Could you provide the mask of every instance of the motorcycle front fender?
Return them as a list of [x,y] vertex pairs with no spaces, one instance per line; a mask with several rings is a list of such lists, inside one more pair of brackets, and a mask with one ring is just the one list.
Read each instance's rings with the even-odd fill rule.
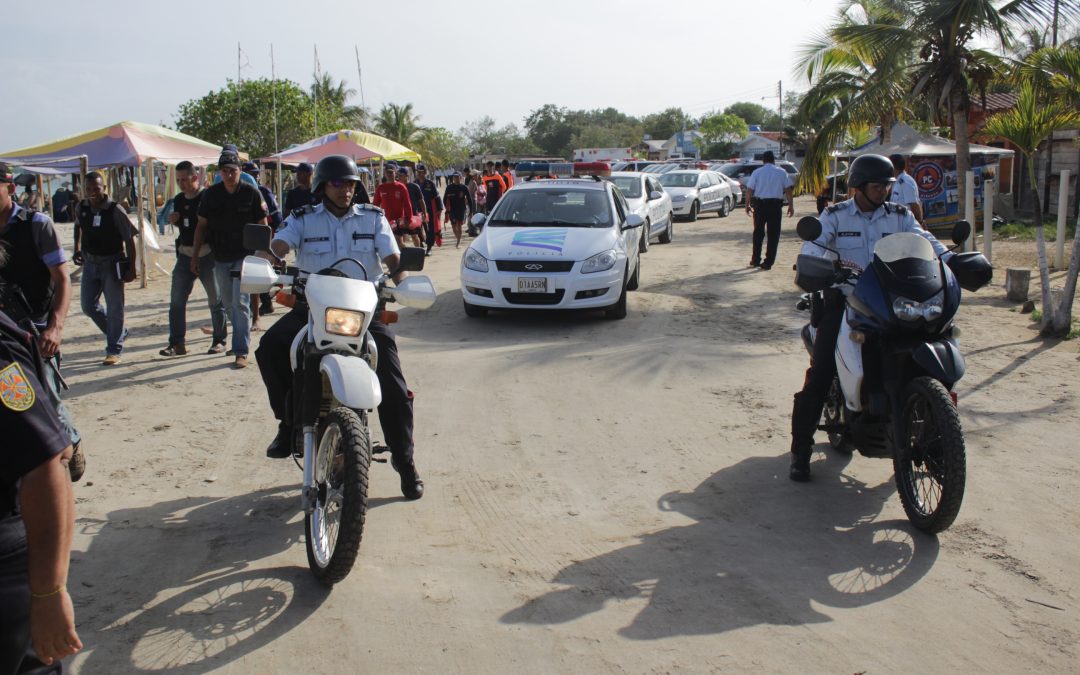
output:
[[964,359],[956,342],[950,339],[942,339],[938,341],[923,343],[917,346],[912,354],[912,359],[926,374],[940,381],[950,388],[963,377],[966,368]]
[[372,410],[378,407],[381,402],[381,388],[375,372],[359,357],[336,354],[328,354],[323,356],[320,362],[320,370],[328,380],[335,398],[346,407],[354,409]]

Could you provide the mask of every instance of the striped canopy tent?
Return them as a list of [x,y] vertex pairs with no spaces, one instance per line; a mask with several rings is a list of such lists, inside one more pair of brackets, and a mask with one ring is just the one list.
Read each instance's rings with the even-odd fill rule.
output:
[[174,165],[185,160],[201,166],[215,163],[220,153],[220,147],[197,138],[159,126],[129,121],[124,121],[103,128],[78,134],[33,147],[0,152],[0,160],[33,171],[38,167],[44,173],[79,172],[79,156],[86,156],[88,168],[93,169],[118,166],[137,167],[152,159],[167,165]]
[[314,164],[328,155],[343,155],[358,161],[373,159],[380,159],[386,161],[405,161],[420,162],[421,155],[396,142],[375,134],[353,130],[341,130],[314,139],[267,157],[265,161],[278,161],[291,164],[305,162]]

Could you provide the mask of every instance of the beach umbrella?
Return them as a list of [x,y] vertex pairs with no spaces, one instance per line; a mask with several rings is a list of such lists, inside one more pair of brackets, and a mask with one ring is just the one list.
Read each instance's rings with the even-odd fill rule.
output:
[[396,142],[375,134],[353,130],[341,130],[308,141],[265,158],[264,161],[279,161],[291,164],[305,162],[314,164],[328,155],[343,155],[358,161],[373,159],[380,159],[386,161],[405,161],[420,162],[421,155]]

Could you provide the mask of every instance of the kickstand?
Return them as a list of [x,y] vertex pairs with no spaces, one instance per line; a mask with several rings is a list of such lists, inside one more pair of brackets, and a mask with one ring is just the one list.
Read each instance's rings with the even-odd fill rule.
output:
[[384,445],[378,444],[374,444],[372,449],[373,461],[383,463],[387,463],[388,459],[384,457],[380,457],[374,456],[383,453],[387,453],[390,451],[388,447]]

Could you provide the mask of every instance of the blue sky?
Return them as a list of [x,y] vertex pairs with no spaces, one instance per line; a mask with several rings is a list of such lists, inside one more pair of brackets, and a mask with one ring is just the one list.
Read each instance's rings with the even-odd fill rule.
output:
[[335,0],[300,2],[77,2],[12,3],[4,9],[5,105],[0,108],[0,152],[39,143],[127,119],[151,123],[172,123],[179,105],[223,86],[227,78],[237,78],[237,42],[241,44],[244,79],[271,76],[270,44],[274,47],[277,76],[308,85],[313,71],[313,48],[317,45],[322,69],[358,88],[354,45],[360,48],[365,103],[374,110],[383,104],[412,102],[424,125],[458,129],[466,122],[489,114],[500,125],[521,122],[530,111],[548,102],[575,109],[611,106],[637,116],[679,105],[695,116],[743,99],[775,107],[776,82],[782,80],[786,91],[806,88],[792,72],[798,46],[830,23],[840,0],[690,0],[601,2],[597,0],[430,2],[426,0],[376,3]]

